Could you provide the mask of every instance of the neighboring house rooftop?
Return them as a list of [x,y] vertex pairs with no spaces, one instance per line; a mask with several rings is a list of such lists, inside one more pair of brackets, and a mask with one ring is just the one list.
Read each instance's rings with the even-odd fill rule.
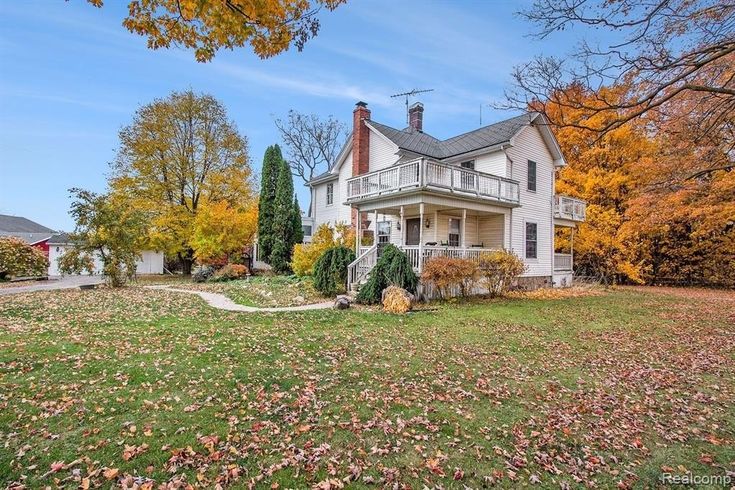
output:
[[527,113],[462,134],[442,141],[426,133],[408,128],[401,130],[370,120],[368,124],[392,141],[401,149],[434,158],[443,159],[506,143],[525,126],[532,122],[538,114],[534,113]]
[[44,240],[50,237],[55,231],[40,224],[23,217],[0,214],[0,236],[11,236],[19,238],[30,244],[36,243]]
[[50,237],[48,241],[49,245],[63,245],[71,243],[68,233],[61,232],[54,235]]

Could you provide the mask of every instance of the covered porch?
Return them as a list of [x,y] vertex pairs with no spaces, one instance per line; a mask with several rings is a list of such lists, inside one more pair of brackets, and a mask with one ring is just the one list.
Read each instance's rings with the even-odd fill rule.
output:
[[509,247],[509,208],[429,196],[417,195],[414,202],[405,199],[401,202],[386,202],[357,207],[355,211],[360,218],[357,222],[358,259],[350,266],[348,277],[349,284],[358,283],[368,274],[376,262],[382,246],[389,243],[399,247],[407,254],[415,271],[419,274],[423,269],[423,264],[433,257],[444,256],[463,258],[477,258],[485,252]]

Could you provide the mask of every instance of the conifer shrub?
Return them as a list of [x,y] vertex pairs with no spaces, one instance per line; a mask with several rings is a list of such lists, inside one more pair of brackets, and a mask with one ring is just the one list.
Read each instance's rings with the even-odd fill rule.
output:
[[388,243],[383,250],[366,283],[361,286],[356,299],[357,303],[368,304],[377,304],[381,302],[383,290],[392,285],[402,288],[415,295],[418,284],[418,278],[414,272],[408,256],[394,245]]
[[346,288],[348,269],[349,264],[355,260],[355,255],[351,248],[343,246],[337,246],[328,249],[319,257],[314,266],[314,285],[317,290],[324,295],[328,296],[344,292]]

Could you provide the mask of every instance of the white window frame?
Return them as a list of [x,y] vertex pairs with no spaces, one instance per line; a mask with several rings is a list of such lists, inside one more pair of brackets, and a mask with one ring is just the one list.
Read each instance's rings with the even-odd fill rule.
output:
[[[527,160],[526,177],[527,184],[526,186],[526,190],[533,193],[537,192],[538,186],[538,162],[529,159]],[[534,171],[534,182],[533,180],[534,188],[530,190],[530,184],[531,182],[529,177],[530,173],[529,171],[531,166],[533,163]]]
[[[462,241],[462,222],[461,218],[455,217],[449,217],[448,219],[447,240],[448,246],[453,247],[461,247]],[[457,244],[452,246],[451,239],[451,235],[456,234],[452,232],[452,224],[453,220],[457,222]]]
[[[539,225],[537,221],[529,220],[524,220],[524,225],[523,232],[524,230],[523,250],[523,254],[525,259],[529,261],[538,261],[539,251]],[[528,241],[527,234],[527,224],[533,224],[536,228],[536,237],[535,241],[536,245],[536,257],[528,257],[527,250],[527,245]]]
[[334,183],[329,182],[326,186],[326,206],[332,206],[334,203]]

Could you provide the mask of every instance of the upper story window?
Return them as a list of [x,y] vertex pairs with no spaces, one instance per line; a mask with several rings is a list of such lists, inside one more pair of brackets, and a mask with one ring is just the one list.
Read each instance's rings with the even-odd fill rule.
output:
[[329,183],[328,185],[327,183],[326,194],[326,204],[328,205],[332,205],[334,201],[334,185],[333,183]]
[[465,161],[460,163],[460,167],[468,169],[473,170],[475,169],[475,161],[473,160],[469,160],[471,161]]
[[536,162],[530,160],[528,161],[527,184],[527,190],[535,192],[537,187],[537,166]]
[[525,257],[531,259],[537,259],[537,231],[538,226],[537,223],[529,222],[525,222]]

